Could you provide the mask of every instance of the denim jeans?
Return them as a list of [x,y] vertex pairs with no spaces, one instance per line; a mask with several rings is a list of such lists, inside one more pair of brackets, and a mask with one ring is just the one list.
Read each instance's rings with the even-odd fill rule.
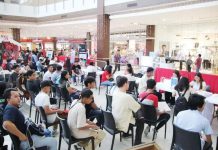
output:
[[74,83],[76,83],[76,77],[80,77],[80,79],[81,77],[80,82],[83,83],[84,77],[84,75],[74,75],[72,76],[73,78]]
[[[33,135],[31,136],[34,143],[34,146],[37,148],[45,146],[49,147],[48,148],[48,150],[57,150],[57,142],[55,138],[51,137],[43,137],[35,135]],[[20,144],[20,149],[23,150],[27,150],[29,147],[29,143],[26,141],[22,141]]]
[[105,81],[100,84],[103,86],[113,86],[114,84],[114,83],[109,81]]
[[95,109],[91,110],[89,114],[89,118],[96,118],[97,120],[97,121],[96,125],[100,127],[102,124],[103,126],[104,121],[103,112],[102,114],[101,110],[93,110]]

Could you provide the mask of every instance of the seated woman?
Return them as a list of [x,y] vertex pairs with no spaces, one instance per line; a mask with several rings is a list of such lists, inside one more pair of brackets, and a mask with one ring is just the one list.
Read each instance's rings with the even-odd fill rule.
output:
[[125,73],[124,73],[128,80],[129,81],[135,81],[135,77],[133,76],[134,74],[134,72],[131,64],[127,64],[127,69],[126,67]]
[[62,70],[61,77],[59,83],[60,83],[59,85],[60,89],[61,87],[63,91],[67,91],[69,95],[65,95],[67,99],[66,101],[72,102],[71,101],[71,99],[79,99],[79,91],[71,86],[71,84],[69,80],[70,78],[69,72],[65,70],[63,72]]
[[[179,81],[181,76],[180,75],[179,71],[178,70],[174,70],[173,74],[171,78],[171,86],[175,86]],[[175,105],[175,98],[173,97],[171,92],[165,92],[165,99],[166,103],[170,104],[171,105]]]
[[111,81],[113,81],[112,74],[112,66],[109,65],[109,67],[108,65],[102,75],[101,84],[101,85],[106,86],[112,86],[115,84]]
[[177,85],[176,85],[174,89],[175,89],[173,93],[172,94],[173,98],[174,96],[176,100],[179,96],[180,95],[185,95],[183,96],[187,99],[185,100],[188,100],[191,94],[191,90],[189,85],[189,81],[188,78],[184,77],[182,77],[179,81]]
[[203,79],[201,73],[196,73],[196,74],[193,81],[191,82],[190,83],[191,89],[192,87],[193,92],[196,91],[202,90],[205,91],[206,89],[206,84]]

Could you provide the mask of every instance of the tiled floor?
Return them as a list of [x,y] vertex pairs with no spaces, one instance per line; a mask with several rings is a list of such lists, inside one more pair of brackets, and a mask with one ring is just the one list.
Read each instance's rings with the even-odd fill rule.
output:
[[[168,138],[164,139],[164,128],[160,129],[160,130],[158,133],[157,138],[155,141],[161,148],[163,150],[169,150],[170,148],[172,137],[172,120],[169,120],[168,124],[167,125],[167,137]],[[101,92],[99,96],[98,94],[98,90],[97,89],[93,90],[95,98],[95,102],[96,102],[99,107],[100,105],[102,109],[105,109],[106,103],[105,88],[101,88]],[[131,138],[127,139],[123,139],[123,140],[121,143],[119,140],[119,135],[117,135],[115,141],[114,146],[114,150],[125,150],[129,148],[131,148]],[[100,150],[110,150],[111,143],[112,139],[112,136],[108,134],[107,134],[101,145]],[[218,123],[217,119],[214,119],[212,125],[215,133],[214,137],[213,135],[213,144],[215,147],[216,143],[216,137],[215,135],[217,135]],[[29,106],[25,104],[23,104],[21,110],[27,117],[29,113]],[[148,137],[145,137],[143,133],[143,142],[147,143],[151,142],[152,137],[152,133],[149,133]],[[68,149],[67,148],[67,146],[63,140],[61,149],[64,150]],[[6,139],[5,143],[9,145],[9,147],[11,142],[9,137],[6,137]],[[33,110],[32,118],[34,121],[34,112]],[[78,85],[78,89],[81,89],[80,85],[79,87]],[[58,138],[57,136],[57,140],[58,142]]]

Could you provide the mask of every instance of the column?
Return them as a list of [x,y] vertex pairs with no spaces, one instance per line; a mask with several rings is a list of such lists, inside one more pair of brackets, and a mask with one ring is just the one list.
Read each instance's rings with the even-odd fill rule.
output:
[[12,31],[13,39],[18,42],[20,42],[20,29],[18,28],[13,28],[11,29]]
[[86,49],[89,49],[89,54],[91,54],[91,34],[92,33],[88,32],[86,34]]
[[57,38],[55,37],[53,37],[54,49],[55,52],[57,48]]
[[153,52],[154,51],[155,39],[155,25],[148,25],[146,31],[148,40],[147,38],[146,41],[146,55],[149,55],[149,52]]
[[[110,35],[110,21],[109,16],[108,14],[104,14],[104,0],[98,0],[98,8],[97,25],[97,60],[105,60],[109,59],[109,49],[110,43],[109,45]],[[103,67],[101,66],[105,64],[105,63],[103,64],[99,62],[99,64],[98,62],[99,67]]]

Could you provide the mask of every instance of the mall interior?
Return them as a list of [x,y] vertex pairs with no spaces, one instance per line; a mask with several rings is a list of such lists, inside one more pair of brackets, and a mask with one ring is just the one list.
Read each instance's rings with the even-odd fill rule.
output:
[[106,150],[218,150],[218,22],[218,1],[214,0],[0,0],[0,149],[25,150],[35,149],[44,150],[70,149],[81,150],[92,150],[97,149]]

